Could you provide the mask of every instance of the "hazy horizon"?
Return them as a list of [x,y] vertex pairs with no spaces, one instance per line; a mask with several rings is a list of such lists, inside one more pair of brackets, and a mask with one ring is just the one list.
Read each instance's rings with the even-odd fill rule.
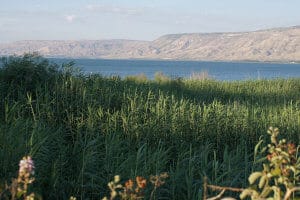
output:
[[187,32],[173,33],[169,33],[162,35],[158,36],[158,37],[151,40],[143,39],[136,39],[118,38],[108,38],[90,39],[33,39],[23,40],[5,41],[0,41],[0,43],[6,43],[22,41],[91,41],[96,40],[94,41],[109,40],[124,40],[141,41],[145,41],[150,42],[163,36],[168,35],[186,34],[190,34],[213,33],[237,33],[242,32],[240,33],[247,32],[251,32],[267,30],[272,29],[299,27],[300,27],[300,25],[290,25],[292,26],[288,26],[284,27],[285,26],[277,27],[268,27],[261,29],[248,30],[240,31],[224,31],[206,32]]
[[192,33],[231,32],[241,32],[282,27],[300,26],[300,12],[297,11],[300,6],[300,1],[292,0],[254,0],[246,2],[235,0],[228,0],[224,3],[217,0],[206,1],[198,0],[167,0],[163,1],[155,0],[114,0],[97,0],[63,0],[65,1],[54,0],[47,2],[40,0],[14,0],[3,2],[0,0],[1,4],[0,13],[0,43],[24,40],[94,40],[117,39],[143,40],[150,41],[167,34]]

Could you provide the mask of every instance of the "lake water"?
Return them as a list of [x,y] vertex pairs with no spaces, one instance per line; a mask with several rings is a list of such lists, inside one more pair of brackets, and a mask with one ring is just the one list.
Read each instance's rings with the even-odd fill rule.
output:
[[80,67],[84,73],[91,74],[99,73],[105,76],[120,75],[118,76],[125,77],[131,75],[145,74],[149,79],[153,79],[156,72],[161,72],[166,75],[173,78],[180,77],[189,78],[194,73],[207,72],[209,76],[217,80],[231,80],[264,79],[281,78],[300,77],[300,64],[265,63],[228,62],[214,62],[192,61],[178,61],[144,60],[120,60],[98,59],[50,59],[55,62],[60,63],[67,62],[72,60],[75,61],[77,67]]

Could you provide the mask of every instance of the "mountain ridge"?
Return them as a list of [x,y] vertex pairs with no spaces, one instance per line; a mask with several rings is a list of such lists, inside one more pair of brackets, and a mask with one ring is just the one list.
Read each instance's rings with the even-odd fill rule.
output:
[[11,55],[13,54],[20,55],[26,52],[38,52],[47,57],[91,58],[122,59],[158,59],[191,60],[220,61],[246,61],[295,62],[300,62],[300,26],[293,26],[285,28],[276,28],[244,32],[226,32],[204,33],[190,33],[170,34],[164,35],[152,41],[118,39],[102,40],[26,40],[0,44],[0,55]]

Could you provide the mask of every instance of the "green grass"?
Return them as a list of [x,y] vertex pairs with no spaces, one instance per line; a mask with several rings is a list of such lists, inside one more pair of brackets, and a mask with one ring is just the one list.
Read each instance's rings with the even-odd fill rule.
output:
[[[147,176],[167,171],[170,176],[160,191],[160,199],[201,199],[203,176],[207,176],[210,183],[229,186],[246,187],[248,174],[257,166],[253,164],[253,149],[260,136],[264,135],[269,126],[277,126],[284,134],[285,138],[299,142],[300,124],[300,79],[255,80],[251,81],[225,82],[210,80],[188,80],[178,79],[174,80],[164,79],[160,81],[130,78],[124,79],[117,77],[103,77],[99,75],[84,76],[71,71],[67,64],[62,71],[54,65],[34,56],[6,59],[7,66],[0,69],[0,164],[0,183],[8,182],[17,175],[18,162],[24,155],[31,154],[36,164],[36,180],[33,187],[46,199],[66,199],[72,195],[82,199],[99,199],[108,193],[107,183],[118,173],[124,180],[137,176]],[[30,80],[27,73],[20,74],[21,69],[31,74],[37,72]],[[24,70],[21,66],[28,66]]]

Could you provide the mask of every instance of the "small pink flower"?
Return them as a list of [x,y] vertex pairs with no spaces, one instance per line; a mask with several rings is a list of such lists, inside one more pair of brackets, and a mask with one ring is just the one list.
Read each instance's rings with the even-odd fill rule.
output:
[[25,157],[24,156],[22,160],[20,160],[19,167],[19,173],[27,173],[32,175],[34,174],[34,170],[35,168],[34,163],[31,157],[29,156]]

